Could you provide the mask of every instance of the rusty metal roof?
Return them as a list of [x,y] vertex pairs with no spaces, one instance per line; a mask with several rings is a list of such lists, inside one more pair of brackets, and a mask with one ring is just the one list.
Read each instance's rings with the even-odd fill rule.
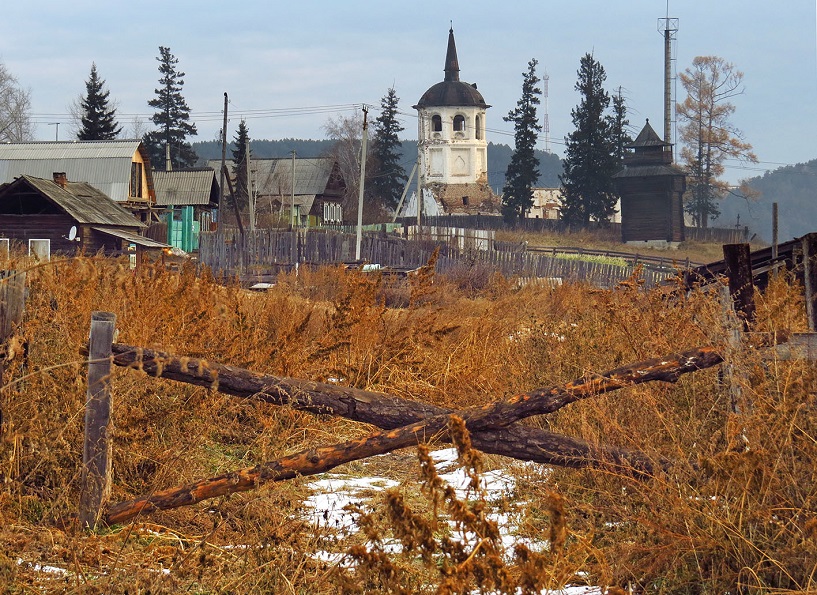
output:
[[147,152],[140,140],[112,140],[108,141],[69,141],[10,143],[0,144],[0,183],[7,183],[24,174],[50,180],[54,172],[65,172],[69,180],[80,180],[88,183],[115,201],[122,202],[129,200],[131,164],[135,155],[140,152],[145,167],[149,190],[153,188],[153,179]]
[[218,183],[214,170],[210,167],[197,169],[166,171],[154,171],[154,180],[157,206],[217,205],[219,192]]
[[10,184],[0,187],[0,196],[13,193],[23,185],[27,185],[54,203],[68,214],[72,218],[79,223],[84,224],[107,225],[137,229],[145,226],[130,213],[121,207],[99,190],[84,182],[67,182],[64,188],[53,181],[26,175],[22,175]]

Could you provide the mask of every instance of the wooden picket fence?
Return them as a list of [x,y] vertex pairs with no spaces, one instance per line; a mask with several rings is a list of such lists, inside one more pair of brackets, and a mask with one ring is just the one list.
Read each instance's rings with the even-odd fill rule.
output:
[[[469,269],[485,267],[511,278],[520,278],[526,282],[536,280],[582,281],[601,287],[611,287],[630,277],[638,265],[632,261],[624,265],[578,259],[560,258],[558,254],[488,249],[464,248],[457,241],[408,240],[399,236],[376,233],[363,234],[360,260],[396,270],[414,270],[428,263],[435,250],[439,250],[436,268],[438,273],[463,272]],[[294,231],[262,230],[241,234],[236,230],[228,229],[213,233],[203,232],[200,237],[199,260],[201,265],[207,266],[217,278],[237,277],[247,280],[268,278],[299,265],[329,265],[355,262],[356,235],[324,230],[298,230]],[[678,273],[672,266],[653,267],[642,267],[644,285],[651,287]]]

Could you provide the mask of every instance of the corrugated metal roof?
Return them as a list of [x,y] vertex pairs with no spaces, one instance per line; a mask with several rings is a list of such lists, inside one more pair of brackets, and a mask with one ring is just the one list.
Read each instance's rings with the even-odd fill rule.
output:
[[[260,196],[290,196],[292,191],[292,158],[280,158],[278,159],[263,159],[251,160],[250,167],[256,186],[257,191]],[[295,158],[295,195],[315,195],[324,193],[334,166],[334,160],[329,158],[317,158],[313,159]],[[220,160],[210,160],[207,165],[216,171],[220,170],[221,164]],[[227,166],[232,174],[232,165]]]
[[23,175],[14,182],[2,189],[2,193],[9,193],[14,191],[23,184],[27,184],[62,208],[69,215],[79,223],[86,224],[111,225],[136,229],[146,227],[131,214],[97,189],[83,182],[68,182],[64,188],[52,181],[31,176]]
[[[141,152],[143,159],[148,162],[147,153],[139,140],[114,140],[110,141],[42,142],[0,144],[0,183],[7,183],[24,174],[50,180],[54,172],[65,172],[68,179],[87,182],[115,201],[120,202],[129,200],[131,164],[136,153]],[[153,180],[150,167],[146,167],[148,186],[152,188]]]
[[213,168],[204,169],[167,171],[154,171],[154,182],[156,194],[156,206],[208,205],[218,201],[218,184]]

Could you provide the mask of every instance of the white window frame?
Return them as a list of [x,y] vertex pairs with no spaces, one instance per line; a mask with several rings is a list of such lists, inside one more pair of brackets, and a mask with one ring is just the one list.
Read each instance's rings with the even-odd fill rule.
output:
[[[50,239],[41,239],[33,238],[28,240],[28,252],[29,256],[33,256],[39,260],[50,261]],[[43,242],[46,248],[46,252],[43,256],[34,249],[33,250],[32,243]]]

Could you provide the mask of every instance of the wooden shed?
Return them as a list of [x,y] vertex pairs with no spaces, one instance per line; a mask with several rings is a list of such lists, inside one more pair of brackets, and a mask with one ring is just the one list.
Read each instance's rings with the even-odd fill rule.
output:
[[673,247],[684,240],[684,218],[682,198],[686,187],[686,177],[683,171],[672,163],[672,145],[659,138],[648,121],[634,142],[627,147],[628,153],[624,158],[623,169],[613,176],[616,189],[621,198],[621,225],[623,242]]
[[41,256],[53,253],[74,254],[78,252],[93,254],[102,251],[115,254],[127,251],[130,245],[135,245],[137,254],[146,250],[159,250],[170,246],[139,235],[146,226],[102,192],[84,182],[69,182],[64,173],[54,173],[52,181],[23,174],[11,182],[0,186],[0,239],[6,239],[11,246],[20,245],[23,249]]

